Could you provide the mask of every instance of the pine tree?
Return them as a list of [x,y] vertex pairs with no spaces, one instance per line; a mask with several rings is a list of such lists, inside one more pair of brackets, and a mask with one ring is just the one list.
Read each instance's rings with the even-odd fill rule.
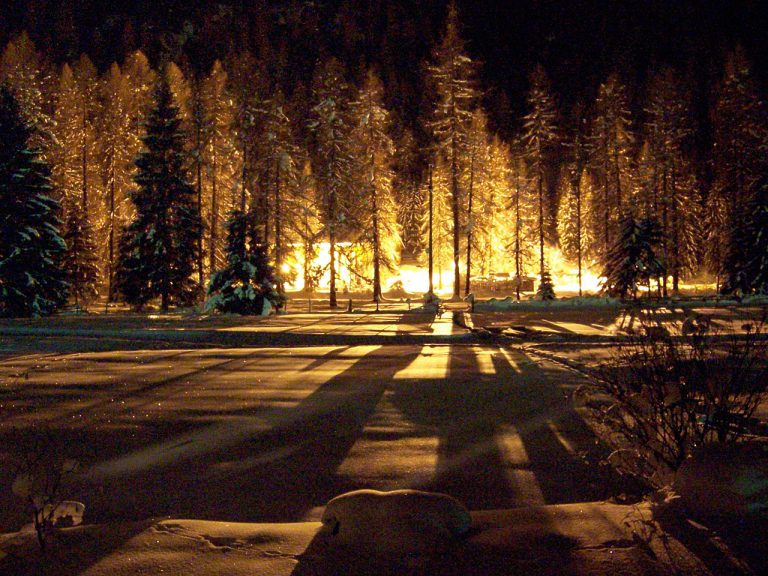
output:
[[[544,284],[544,274],[547,270],[545,258],[545,241],[547,221],[546,216],[550,211],[546,190],[545,173],[548,156],[557,140],[557,136],[555,126],[556,112],[554,100],[550,94],[549,83],[542,66],[537,66],[531,76],[531,85],[527,98],[529,112],[524,119],[524,138],[530,176],[533,181],[533,186],[536,191],[535,204],[538,215],[536,226],[538,235],[539,253],[539,272],[542,284]],[[550,291],[544,291],[542,295],[550,296]]]
[[[653,76],[649,85],[649,95],[646,110],[647,115],[648,149],[654,177],[651,185],[652,203],[652,217],[660,223],[662,232],[661,256],[667,270],[672,276],[674,293],[678,291],[680,278],[694,269],[697,249],[696,243],[698,218],[695,179],[691,162],[685,153],[692,130],[687,101],[672,69],[666,68]],[[662,287],[665,297],[667,292],[667,281],[665,276]]]
[[755,293],[762,294],[768,293],[768,174],[755,182],[749,191],[749,200],[739,213],[740,225],[733,231],[726,255],[725,265],[728,272],[724,285],[728,292],[743,295]]
[[116,267],[119,232],[131,220],[133,209],[128,193],[131,184],[132,164],[133,158],[129,156],[130,124],[127,112],[129,93],[127,81],[118,65],[114,63],[101,81],[101,99],[103,103],[97,123],[97,130],[99,134],[97,156],[105,192],[103,196],[105,251],[108,302],[113,302],[116,296],[114,277]]
[[481,203],[488,184],[488,174],[490,159],[489,139],[486,114],[480,109],[476,109],[473,113],[467,136],[467,149],[468,163],[465,168],[463,176],[466,183],[465,188],[467,192],[466,233],[466,270],[464,295],[468,296],[471,290],[472,260],[472,253],[481,231],[478,225],[483,219],[477,215],[477,205]]
[[429,125],[439,154],[445,158],[450,172],[449,185],[452,226],[453,268],[454,275],[453,290],[454,299],[460,297],[461,287],[459,263],[460,257],[461,214],[462,200],[460,186],[460,178],[461,166],[466,156],[467,132],[477,94],[473,84],[474,66],[470,58],[466,55],[463,41],[459,33],[458,13],[455,2],[450,3],[443,36],[440,43],[433,52],[432,63],[428,68],[429,82],[437,98]]
[[220,312],[247,315],[261,315],[265,299],[278,307],[284,300],[275,290],[276,282],[273,270],[268,261],[267,249],[258,236],[256,219],[253,213],[244,213],[238,210],[231,213],[227,223],[227,265],[212,275],[208,289],[208,301],[205,308],[214,308]]
[[71,288],[70,290],[76,305],[86,305],[94,299],[98,294],[97,286],[100,278],[100,272],[97,254],[97,249],[94,239],[95,235],[86,211],[82,206],[76,205],[70,210],[65,223],[64,241],[68,247],[62,261],[67,274],[67,278]]
[[188,304],[194,299],[197,288],[191,277],[193,272],[201,226],[195,207],[195,190],[186,180],[184,168],[184,135],[180,128],[179,110],[173,104],[172,94],[166,80],[162,80],[156,89],[154,97],[155,104],[148,117],[146,134],[143,140],[146,149],[136,159],[137,173],[134,179],[137,186],[131,193],[131,198],[136,207],[137,215],[125,230],[120,249],[120,261],[115,282],[128,303],[140,308],[154,298],[160,296],[163,311],[173,304]]
[[22,118],[22,113],[12,93],[6,87],[0,87],[0,132],[3,136],[0,146],[0,315],[13,317],[26,316],[39,317],[53,313],[68,300],[68,288],[60,261],[67,246],[57,232],[61,222],[58,217],[59,205],[51,196],[50,171],[37,150],[29,147],[33,131]]
[[330,270],[330,306],[334,309],[337,305],[336,283],[337,271],[337,240],[344,227],[349,200],[352,175],[353,158],[350,139],[352,128],[349,118],[349,96],[343,68],[337,60],[330,59],[319,66],[316,70],[312,88],[314,104],[310,126],[314,136],[313,157],[320,201],[322,206],[321,213],[329,240]]
[[519,143],[512,153],[510,169],[510,193],[509,210],[512,221],[509,248],[513,258],[516,282],[516,297],[519,301],[521,297],[521,282],[530,264],[534,259],[534,243],[531,233],[535,228],[532,217],[533,207],[531,184],[527,168],[523,147]]
[[0,58],[0,84],[6,86],[13,94],[20,108],[24,121],[36,127],[31,136],[30,146],[39,150],[42,159],[47,161],[48,149],[52,142],[51,130],[54,124],[50,114],[46,88],[50,81],[47,66],[26,32],[22,32],[19,36],[9,41]]
[[592,233],[599,243],[598,260],[603,264],[616,235],[618,227],[618,221],[630,189],[630,163],[633,141],[630,115],[626,90],[617,74],[611,74],[605,82],[600,86],[595,104],[595,115],[592,122],[589,145],[591,170],[597,193],[596,202],[600,207],[600,214],[594,214],[597,227]]
[[509,147],[498,136],[494,136],[489,143],[485,157],[487,166],[482,172],[482,177],[478,191],[478,206],[472,219],[474,246],[481,259],[480,263],[482,274],[488,276],[503,269],[504,247],[509,245],[511,229],[506,211],[506,199],[509,192],[511,167]]
[[[278,272],[278,292],[284,294],[284,285],[281,274],[287,251],[287,234],[291,221],[295,216],[296,168],[301,165],[298,149],[294,142],[292,123],[286,112],[286,107],[282,92],[278,90],[266,104],[262,128],[262,144],[261,148],[264,178],[263,194],[268,198],[266,205],[270,207],[273,236],[274,236],[273,253],[275,266]],[[265,225],[271,220],[265,219]]]
[[723,292],[732,292],[744,287],[741,277],[748,266],[747,255],[739,244],[740,239],[749,236],[744,229],[748,221],[745,217],[756,188],[755,183],[768,172],[768,122],[765,105],[759,98],[749,63],[741,49],[737,49],[727,60],[725,74],[713,112],[713,141],[712,162],[713,180],[707,207],[709,229],[708,244],[724,246],[724,250],[710,250],[710,265],[716,276],[726,279],[721,288]]
[[224,221],[223,215],[228,214],[239,202],[240,191],[235,179],[238,172],[239,155],[237,151],[233,129],[235,117],[234,101],[229,93],[227,83],[228,76],[221,63],[217,60],[202,85],[206,143],[203,152],[203,160],[206,176],[203,192],[204,196],[204,203],[207,207],[208,243],[209,268],[211,272],[219,269],[223,251],[222,232]]
[[582,276],[590,255],[590,251],[593,241],[588,224],[590,220],[589,209],[592,204],[592,187],[590,177],[586,168],[582,169],[580,175],[578,169],[579,163],[574,161],[562,167],[559,183],[560,199],[558,219],[558,235],[562,252],[566,259],[576,263],[579,287],[579,296],[582,296]]
[[644,281],[650,290],[651,279],[656,278],[665,273],[662,263],[656,254],[661,238],[661,229],[657,222],[651,219],[637,220],[630,211],[625,211],[620,220],[619,233],[608,253],[603,274],[605,280],[602,291],[612,296],[622,298],[628,295],[635,299],[639,284]]
[[97,111],[96,96],[96,71],[89,59],[83,55],[72,70],[67,63],[63,66],[55,102],[55,127],[53,131],[55,144],[51,147],[52,179],[57,196],[61,201],[64,213],[64,238],[68,246],[65,262],[76,303],[86,304],[97,295],[97,286],[100,280],[99,261],[95,232],[97,226],[103,227],[103,211],[96,208],[101,199],[100,176],[96,160],[96,137],[95,120]]
[[400,245],[400,235],[397,227],[396,212],[392,188],[392,164],[394,152],[394,145],[388,134],[390,123],[389,113],[383,106],[383,84],[373,72],[369,71],[354,106],[357,123],[355,130],[354,137],[363,167],[362,174],[361,199],[365,209],[361,212],[359,225],[363,243],[369,246],[372,253],[373,283],[373,299],[378,302],[382,296],[381,267],[394,270],[397,251]]

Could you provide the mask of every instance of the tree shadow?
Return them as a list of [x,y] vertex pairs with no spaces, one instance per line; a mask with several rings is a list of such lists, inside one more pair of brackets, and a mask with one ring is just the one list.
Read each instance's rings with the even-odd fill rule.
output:
[[[138,519],[163,515],[237,521],[282,521],[301,520],[308,511],[340,493],[360,487],[337,475],[336,470],[360,435],[367,420],[377,405],[394,374],[412,361],[414,355],[379,348],[363,356],[331,378],[292,408],[271,410],[272,414],[283,412],[271,428],[255,432],[194,457],[107,479],[92,487],[91,511],[98,518]],[[255,409],[238,411],[238,419],[259,418],[263,410]],[[98,444],[103,440],[95,436],[90,442]]]

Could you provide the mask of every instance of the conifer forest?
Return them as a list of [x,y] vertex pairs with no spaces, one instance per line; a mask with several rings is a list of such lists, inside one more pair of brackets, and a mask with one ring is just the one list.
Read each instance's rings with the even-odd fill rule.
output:
[[500,10],[494,3],[348,1],[144,2],[108,7],[94,1],[41,0],[3,3],[0,14],[0,315],[45,316],[67,304],[85,307],[99,300],[137,308],[202,305],[222,310],[259,311],[265,299],[280,307],[291,292],[322,294],[335,307],[340,293],[366,292],[376,301],[391,293],[464,297],[496,275],[514,279],[533,278],[536,298],[552,299],[562,292],[635,297],[640,293],[666,298],[693,284],[708,286],[712,293],[743,295],[768,293],[768,109],[766,105],[766,44],[751,3],[734,3],[735,26],[718,25],[718,6],[604,6],[607,16],[590,3],[557,8],[535,1]]

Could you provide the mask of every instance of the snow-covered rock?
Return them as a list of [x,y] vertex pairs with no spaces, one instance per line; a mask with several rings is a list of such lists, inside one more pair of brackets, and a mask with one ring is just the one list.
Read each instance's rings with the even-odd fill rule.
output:
[[322,532],[334,542],[349,547],[363,549],[370,553],[386,554],[396,552],[403,554],[418,554],[448,545],[470,530],[472,522],[469,512],[463,504],[448,495],[414,490],[398,490],[390,492],[382,492],[374,490],[359,490],[335,497],[327,505],[322,517]]
[[674,487],[689,511],[698,516],[708,516],[742,518],[746,515],[762,517],[768,519],[768,442],[745,442],[740,444],[707,446],[685,461],[678,471],[674,481]]
[[48,504],[43,509],[43,516],[53,527],[67,527],[76,526],[81,525],[85,508],[85,504],[75,501],[63,501],[57,504]]

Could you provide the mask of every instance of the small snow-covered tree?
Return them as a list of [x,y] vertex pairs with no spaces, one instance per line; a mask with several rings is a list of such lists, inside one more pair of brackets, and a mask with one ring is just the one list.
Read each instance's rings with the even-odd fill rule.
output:
[[155,92],[155,107],[151,110],[147,123],[147,132],[143,140],[146,148],[137,158],[136,189],[132,191],[131,198],[136,207],[137,215],[124,231],[120,249],[120,260],[116,279],[118,287],[128,303],[140,307],[159,295],[163,311],[173,304],[189,304],[194,300],[197,288],[192,278],[201,225],[195,206],[194,188],[187,182],[184,167],[184,134],[180,127],[181,121],[166,80],[161,80]]
[[264,308],[264,301],[269,300],[272,305],[278,306],[283,302],[283,298],[276,290],[276,280],[273,270],[268,261],[268,250],[257,235],[257,220],[253,212],[247,213],[233,211],[227,222],[227,245],[226,249],[227,263],[225,267],[212,275],[208,289],[208,301],[205,307],[227,313],[235,313],[243,315],[261,315]]
[[76,304],[86,305],[98,295],[97,287],[100,277],[100,272],[96,245],[94,239],[95,234],[87,213],[82,206],[76,205],[70,211],[66,219],[64,229],[64,241],[68,247],[62,260],[71,289],[70,290]]
[[61,223],[58,216],[60,205],[51,196],[50,170],[36,149],[28,147],[33,131],[22,118],[22,113],[12,93],[6,87],[0,87],[0,132],[3,136],[0,142],[0,315],[15,317],[37,317],[51,314],[68,300],[68,288],[61,262],[66,246],[58,231]]
[[638,287],[641,282],[645,282],[650,290],[651,280],[665,273],[662,263],[657,255],[658,247],[661,240],[661,228],[653,219],[643,219],[638,221],[630,211],[625,211],[620,221],[619,233],[608,254],[603,274],[605,281],[603,287],[603,292],[616,297],[636,297]]

